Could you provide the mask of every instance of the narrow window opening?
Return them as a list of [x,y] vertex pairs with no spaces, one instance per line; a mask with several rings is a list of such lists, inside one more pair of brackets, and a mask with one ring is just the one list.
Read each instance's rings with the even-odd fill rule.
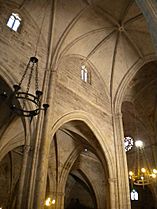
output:
[[8,27],[16,32],[17,32],[18,29],[21,23],[21,19],[18,14],[12,13],[11,16],[10,16],[8,21],[7,24]]
[[138,201],[138,193],[134,188],[131,192],[131,200],[134,200]]
[[85,65],[82,65],[81,68],[81,79],[85,82],[89,82],[89,73]]

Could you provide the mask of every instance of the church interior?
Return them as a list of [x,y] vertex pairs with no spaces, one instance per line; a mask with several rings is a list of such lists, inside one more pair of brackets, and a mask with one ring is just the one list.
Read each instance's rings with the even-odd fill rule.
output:
[[19,0],[0,0],[0,209],[157,209],[157,90],[157,2],[152,0]]

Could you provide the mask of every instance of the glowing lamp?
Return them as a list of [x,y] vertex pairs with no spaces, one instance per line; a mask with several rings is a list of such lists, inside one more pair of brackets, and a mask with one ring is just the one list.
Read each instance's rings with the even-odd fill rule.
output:
[[132,176],[133,174],[133,172],[131,171],[129,171],[129,175]]
[[157,170],[155,169],[153,169],[153,173],[156,174],[157,174]]
[[51,199],[52,198],[48,197],[45,202],[46,207],[47,206],[50,206],[51,204]]
[[55,199],[53,199],[52,202],[52,204],[55,204]]
[[145,168],[141,168],[141,172],[144,173],[146,172],[146,169]]
[[135,146],[138,148],[142,148],[143,146],[143,142],[141,140],[137,140],[136,142],[135,140]]

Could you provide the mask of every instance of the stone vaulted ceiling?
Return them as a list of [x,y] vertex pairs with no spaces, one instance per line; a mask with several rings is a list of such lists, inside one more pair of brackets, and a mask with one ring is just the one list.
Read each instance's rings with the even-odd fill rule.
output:
[[[154,55],[154,50],[150,35],[143,15],[135,1],[129,0],[73,0],[56,0],[53,8],[50,7],[52,0],[36,1],[38,0],[27,1],[18,0],[14,1],[6,1],[6,4],[3,9],[4,10],[7,4],[12,4],[12,8],[19,8],[19,12],[25,21],[22,27],[21,33],[15,35],[9,31],[4,30],[2,34],[1,54],[6,66],[7,62],[9,67],[7,71],[12,71],[11,74],[16,76],[18,81],[18,76],[22,74],[20,71],[26,63],[26,55],[30,56],[30,54],[34,49],[38,33],[34,34],[34,30],[38,30],[41,26],[43,16],[45,11],[46,11],[42,29],[42,37],[40,37],[39,48],[40,57],[43,59],[44,66],[40,69],[39,75],[43,73],[43,69],[45,69],[45,65],[47,53],[46,48],[47,50],[51,38],[53,57],[52,66],[56,69],[65,57],[73,58],[73,56],[77,56],[82,59],[82,63],[90,62],[92,64],[93,68],[103,81],[107,95],[111,96],[113,102],[113,100],[119,87],[123,80],[136,64],[143,60],[147,61],[151,60]],[[134,101],[135,97],[140,98],[139,94],[141,91],[135,88],[127,91],[126,97],[131,94],[127,92],[129,91],[134,93]],[[145,103],[149,100],[149,107],[152,99],[148,99],[141,94],[142,98],[145,99]],[[49,26],[53,23],[52,33],[51,35]],[[146,111],[153,115],[151,111],[153,107]],[[137,80],[141,80],[141,75],[137,76]],[[2,43],[6,40],[7,50],[5,50],[6,45]],[[23,60],[23,65],[19,67],[19,66]],[[12,68],[12,62],[14,62],[14,68]],[[146,67],[150,70],[150,65]],[[17,58],[20,53],[20,59]],[[14,69],[16,69],[16,73],[15,75]],[[128,113],[126,111],[126,119]],[[25,35],[26,34],[28,38],[28,41]],[[81,61],[77,63],[80,65]],[[30,37],[33,37],[32,41]],[[6,19],[5,14],[3,15]],[[14,43],[14,48],[12,47]]]
[[56,14],[55,24],[56,24],[54,43],[56,40],[56,49],[58,61],[63,57],[66,56],[78,55],[84,57],[85,61],[90,61],[94,66],[97,71],[102,78],[109,94],[114,97],[118,87],[124,77],[131,68],[140,60],[146,59],[146,57],[151,57],[154,53],[154,49],[152,45],[151,38],[147,28],[146,22],[141,12],[134,1],[130,0],[111,1],[107,0],[76,1],[72,1],[57,1]]
[[[17,1],[6,1],[7,4],[13,4],[13,8],[19,8],[19,12],[26,21],[30,21],[36,31],[36,27],[40,28],[45,10],[46,14],[42,30],[42,36],[40,39],[39,47],[39,55],[45,64],[47,50],[51,42],[52,50],[52,68],[56,69],[59,64],[64,57],[67,56],[71,57],[75,55],[82,59],[82,63],[90,62],[98,75],[103,79],[106,92],[113,99],[116,94],[120,84],[130,69],[142,60],[151,60],[154,55],[154,50],[150,35],[147,28],[146,22],[143,15],[134,0],[77,0],[79,1],[71,0],[56,0],[52,8],[51,5],[52,0],[39,1],[35,0],[29,1],[15,0]],[[23,29],[26,27],[25,21],[24,23],[21,34],[18,38],[21,42],[21,49],[20,54],[25,45],[34,48],[35,42],[30,43],[29,35],[27,35],[29,40],[27,41],[23,38],[23,34],[28,32]],[[33,34],[34,39],[36,39],[37,33]],[[31,50],[24,51],[29,55]],[[50,25],[52,25],[52,34],[50,31]],[[45,66],[41,66],[42,72]],[[40,54],[40,53],[45,52],[44,56]],[[19,50],[17,46],[15,50]],[[19,56],[17,52],[15,56]],[[24,63],[26,62],[23,57]]]
[[[135,1],[129,0],[81,0],[76,1],[74,0],[59,0],[55,1],[54,11],[51,15],[53,7],[49,6],[52,0],[39,1],[35,0],[29,1],[15,0],[17,1],[12,1],[19,9],[21,16],[27,14],[27,18],[31,20],[29,24],[33,24],[40,29],[43,15],[46,9],[46,14],[42,31],[42,38],[39,43],[39,50],[41,46],[47,48],[41,44],[43,38],[45,40],[44,45],[48,44],[48,30],[50,25],[53,21],[53,31],[51,38],[53,51],[53,66],[59,66],[59,63],[66,57],[73,57],[74,55],[82,58],[82,63],[91,62],[95,72],[102,78],[106,90],[113,100],[119,87],[127,73],[141,60],[150,60],[154,55],[154,50],[150,35],[143,15],[137,5]],[[10,59],[11,56],[13,60],[17,60],[17,73],[20,71],[19,64],[20,60],[17,59],[19,49],[23,48],[29,44],[24,35],[26,28],[17,37],[18,47],[15,47],[16,53],[11,53],[12,47],[5,52]],[[30,49],[24,51],[28,54],[30,54]],[[3,53],[1,53],[3,58],[7,56]],[[138,98],[139,94],[133,95]],[[20,45],[23,40],[26,41],[21,45]],[[133,92],[140,92],[139,89]],[[11,4],[8,0],[6,4]],[[142,79],[139,75],[137,79]],[[10,33],[7,33],[11,36],[14,36]],[[9,68],[10,71],[15,69]],[[25,13],[21,13],[23,9]],[[44,60],[44,56],[40,55]],[[25,28],[26,24],[22,26]],[[41,70],[43,71],[44,66]],[[51,20],[52,22],[47,22]],[[33,47],[35,46],[31,43]]]

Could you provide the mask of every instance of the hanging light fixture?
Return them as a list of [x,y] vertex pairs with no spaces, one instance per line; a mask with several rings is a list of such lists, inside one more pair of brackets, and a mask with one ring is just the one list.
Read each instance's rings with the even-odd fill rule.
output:
[[[19,115],[22,116],[26,117],[30,117],[32,118],[40,113],[41,109],[46,111],[49,106],[48,104],[41,104],[41,98],[43,94],[43,93],[40,89],[39,91],[38,78],[38,60],[36,56],[42,28],[44,21],[44,20],[46,13],[46,9],[48,5],[48,0],[45,6],[45,11],[42,19],[41,26],[37,40],[37,42],[35,48],[35,56],[30,57],[30,58],[19,83],[14,85],[13,84],[14,91],[11,97],[11,109]],[[24,87],[25,84],[25,89]]]
[[[133,154],[134,155],[134,159],[132,161],[131,155],[130,157],[128,156],[128,161],[131,160],[129,163],[130,170],[129,173],[128,172],[130,183],[133,190],[134,188],[133,184],[134,185],[142,186],[150,184],[154,182],[157,176],[157,170],[152,168],[149,162],[149,157],[145,151],[145,144],[142,140],[138,139],[139,140],[135,140],[134,143],[130,143],[130,144],[128,142],[128,140],[126,145],[129,145],[129,148],[130,148],[130,145],[132,149],[130,149],[129,150],[127,146],[126,149],[127,147],[126,151],[130,150],[132,151],[128,152],[127,151],[128,155]],[[134,102],[133,106],[133,110],[132,115],[133,116],[132,121],[133,122],[132,127],[134,127],[134,131],[136,131],[132,134],[134,135],[134,140],[137,136],[138,138],[140,137],[139,130],[140,124],[138,124],[140,121],[138,117],[137,116],[137,111],[135,107],[136,107]]]
[[131,182],[131,184],[142,186],[150,184],[154,182],[157,176],[157,170],[155,169],[150,170],[146,157],[144,156],[146,156],[144,152],[144,145],[143,141],[139,140],[137,140],[136,142],[135,140],[136,151],[135,156],[136,154],[136,158],[134,162],[134,170],[129,171],[129,178]]
[[48,207],[55,204],[56,203],[55,199],[51,199],[49,196],[45,201],[45,206],[49,206]]
[[[14,89],[14,90],[11,101],[11,106],[12,110],[16,112],[18,115],[28,117],[33,117],[39,114],[40,110],[48,110],[46,109],[50,106],[47,104],[45,104],[41,105],[41,97],[43,93],[43,92],[39,90],[38,83],[38,59],[34,56],[35,57],[30,57],[29,61],[24,72],[20,81],[19,84],[17,84],[13,85]],[[33,73],[35,78],[34,84],[35,82],[35,90],[34,94],[30,92],[31,82],[32,84]],[[26,90],[27,91],[22,91],[22,89],[21,87],[24,81],[27,83]],[[29,75],[30,76],[26,77],[28,73]]]

